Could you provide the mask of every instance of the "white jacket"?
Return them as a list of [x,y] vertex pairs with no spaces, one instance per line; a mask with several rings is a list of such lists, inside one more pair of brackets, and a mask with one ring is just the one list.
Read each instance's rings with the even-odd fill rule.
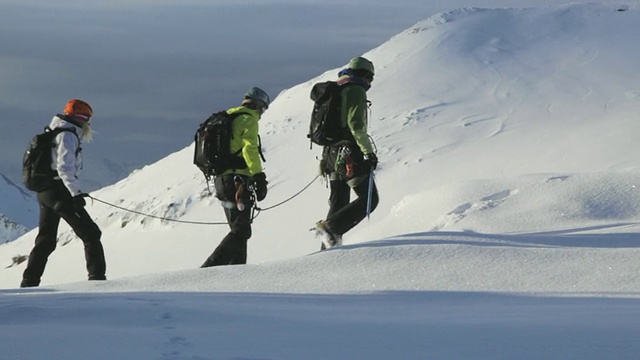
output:
[[51,168],[57,172],[59,178],[70,192],[72,196],[82,193],[79,187],[77,176],[83,166],[83,163],[79,139],[83,137],[83,132],[82,128],[64,120],[56,115],[52,120],[49,126],[52,130],[56,128],[67,128],[75,130],[77,136],[68,131],[61,132],[53,139],[52,158]]

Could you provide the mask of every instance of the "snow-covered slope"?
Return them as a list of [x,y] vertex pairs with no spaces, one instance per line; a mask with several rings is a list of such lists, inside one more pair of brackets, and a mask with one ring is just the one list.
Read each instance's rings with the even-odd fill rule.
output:
[[[321,253],[308,228],[326,212],[327,188],[317,181],[293,200],[260,213],[255,221],[247,265],[196,269],[226,232],[226,226],[172,223],[125,212],[98,202],[87,206],[102,228],[110,281],[85,282],[82,245],[67,229],[61,232],[59,247],[51,257],[40,289],[16,289],[24,263],[0,269],[0,325],[2,357],[39,360],[54,352],[58,358],[73,359],[496,359],[636,359],[640,349],[637,339],[640,285],[640,200],[636,157],[640,87],[640,49],[636,45],[640,24],[640,5],[626,6],[573,4],[540,9],[464,9],[441,14],[419,23],[364,55],[376,63],[377,75],[369,94],[372,104],[371,130],[378,146],[381,162],[377,175],[382,201],[373,216],[345,236],[345,245]],[[220,222],[223,214],[192,162],[190,147],[137,171],[121,182],[93,193],[96,198],[136,211],[183,220]],[[280,94],[261,122],[270,186],[264,209],[286,200],[315,178],[318,147],[310,151],[305,136],[311,103],[307,96],[313,82],[335,78],[336,68]],[[0,248],[0,261],[10,266],[13,256],[29,252],[34,236],[34,231]]]
[[[463,230],[493,233],[533,232],[588,228],[638,222],[639,216],[636,181],[637,123],[633,117],[638,113],[640,52],[634,45],[639,14],[633,6],[621,12],[614,6],[590,4],[524,10],[504,9],[463,9],[437,15],[413,26],[365,55],[374,61],[378,72],[369,96],[372,102],[371,131],[377,144],[381,162],[377,175],[382,202],[373,216],[345,237],[346,245],[410,232]],[[102,228],[111,278],[170,270],[198,267],[227,231],[224,225],[207,226],[171,223],[129,213],[96,202],[88,207]],[[218,222],[224,219],[216,199],[208,195],[203,177],[192,164],[191,146],[132,174],[129,178],[92,194],[97,198],[139,212],[185,220]],[[267,159],[266,170],[270,183],[269,196],[260,207],[266,208],[290,197],[316,177],[318,146],[310,150],[305,136],[311,103],[307,95],[314,82],[335,78],[338,69],[333,69],[316,78],[281,93],[260,122]],[[318,180],[308,190],[284,205],[260,213],[254,224],[254,234],[249,247],[249,263],[293,258],[315,251],[318,246],[308,229],[325,214],[327,190]],[[81,244],[68,229],[60,234],[60,246],[51,259],[43,284],[83,279]],[[3,259],[29,251],[35,232],[31,232],[12,244],[0,248]],[[4,271],[3,286],[17,283],[21,269],[17,266]]]
[[24,234],[31,228],[37,224],[37,203],[32,195],[26,192],[0,173],[0,243],[11,241]]

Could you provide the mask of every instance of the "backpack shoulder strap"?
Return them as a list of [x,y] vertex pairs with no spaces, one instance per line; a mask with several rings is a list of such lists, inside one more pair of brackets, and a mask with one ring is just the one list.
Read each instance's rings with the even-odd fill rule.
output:
[[245,115],[250,115],[250,113],[243,111],[237,112],[230,114],[228,112],[224,111],[225,115],[226,114],[229,121],[229,134],[230,132],[232,139],[233,137],[233,133],[231,130],[232,124],[235,119],[240,116]]
[[51,133],[52,136],[56,136],[58,134],[62,132],[70,132],[74,134],[79,141],[79,137],[75,129],[73,128],[66,128],[58,127],[54,129],[52,129],[48,126],[47,125],[44,129],[45,133]]
[[[56,136],[60,133],[65,132],[69,132],[73,133],[78,141],[78,146],[75,152],[76,158],[81,151],[82,151],[82,147],[80,145],[80,139],[75,129],[76,128],[66,128],[58,127],[52,130],[49,126],[45,126],[44,130],[46,134],[51,134],[50,141],[51,139],[51,143],[55,137]],[[53,146],[53,143],[50,144]]]
[[230,114],[226,111],[218,111],[220,112],[215,112],[210,115],[204,122],[200,124],[200,127],[203,128],[211,121],[217,116],[220,115],[224,114],[230,121],[231,122],[237,117],[241,115],[247,114],[249,113],[243,112],[239,112],[231,114]]
[[237,112],[230,114],[229,113],[225,111],[225,112],[231,121],[232,121],[239,116],[244,115],[250,115],[248,112],[242,111]]
[[[225,112],[229,118],[229,125],[231,128],[231,124],[238,116],[245,115],[250,115],[248,112],[242,111],[231,114],[225,111]],[[261,158],[263,162],[266,162],[262,148],[262,144],[261,139],[259,134],[258,137],[258,151]],[[237,156],[242,152],[242,148],[236,152],[232,155]],[[230,130],[231,137],[233,137],[233,134]]]
[[312,88],[310,95],[311,100],[317,103],[326,101],[329,97],[333,95],[334,92],[341,90],[341,87],[334,81],[327,81],[325,82],[316,83]]

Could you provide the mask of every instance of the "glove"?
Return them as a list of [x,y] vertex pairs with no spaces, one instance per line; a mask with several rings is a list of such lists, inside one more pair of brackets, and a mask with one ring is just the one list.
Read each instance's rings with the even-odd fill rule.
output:
[[364,157],[364,162],[365,166],[369,168],[370,170],[374,170],[376,169],[378,164],[378,160],[377,156],[373,153],[369,153],[371,154],[366,154]]
[[261,172],[254,175],[253,178],[255,186],[255,190],[257,199],[259,201],[261,201],[266,197],[267,193],[267,186],[268,182],[267,182],[265,172]]
[[73,204],[75,209],[79,209],[84,207],[86,204],[84,197],[88,197],[90,195],[85,193],[80,193],[72,198]]

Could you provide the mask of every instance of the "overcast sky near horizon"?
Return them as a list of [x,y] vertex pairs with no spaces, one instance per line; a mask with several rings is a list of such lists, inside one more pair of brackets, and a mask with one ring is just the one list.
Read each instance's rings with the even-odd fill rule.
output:
[[58,109],[69,97],[84,97],[96,106],[96,117],[122,116],[170,118],[195,115],[214,106],[232,106],[246,88],[255,85],[263,87],[274,97],[282,90],[319,74],[327,69],[346,63],[351,56],[358,55],[380,44],[393,35],[430,14],[416,0],[407,5],[363,5],[348,1],[339,6],[334,5],[291,2],[285,6],[258,2],[240,2],[236,3],[187,1],[176,5],[162,5],[133,2],[127,4],[98,2],[77,7],[69,5],[77,2],[61,0],[59,6],[27,4],[1,5],[0,20],[0,65],[4,74],[0,92],[2,109]]
[[[0,137],[0,171],[15,181],[25,144],[70,98],[79,97],[89,101],[96,111],[94,127],[99,134],[88,155],[107,157],[116,165],[124,163],[135,168],[159,159],[189,144],[196,124],[212,112],[237,105],[246,89],[255,85],[262,87],[274,98],[283,90],[308,80],[330,69],[342,66],[351,58],[378,46],[399,32],[436,13],[461,7],[541,6],[560,2],[548,0],[451,0],[445,9],[440,4],[430,5],[423,0],[408,0],[391,3],[382,0],[312,1],[214,1],[191,0],[181,1],[122,0],[96,1],[56,0],[45,2],[34,0],[0,0],[0,109],[6,130]],[[101,126],[101,122],[109,122],[109,126]]]

